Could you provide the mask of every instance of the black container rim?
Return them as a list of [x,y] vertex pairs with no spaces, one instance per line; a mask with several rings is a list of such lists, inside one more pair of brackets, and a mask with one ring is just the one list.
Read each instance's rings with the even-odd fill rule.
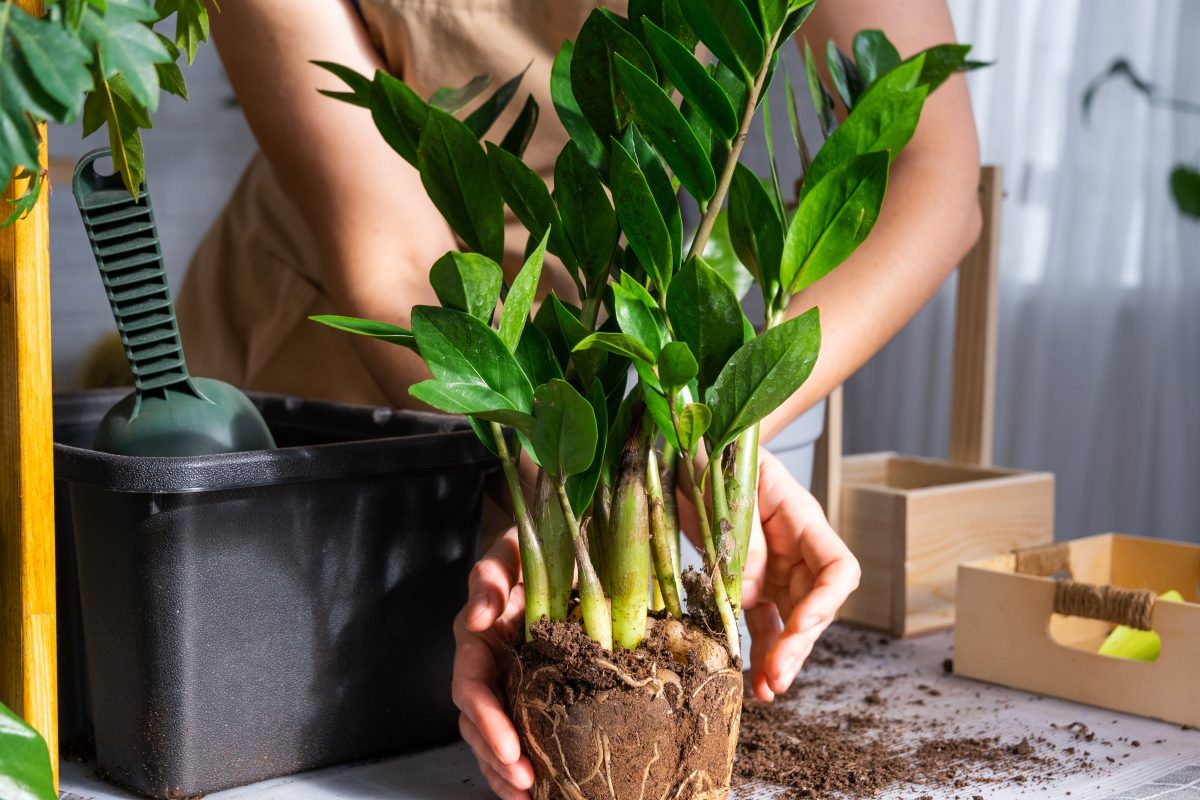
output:
[[[418,423],[428,432],[275,449],[189,457],[137,457],[109,453],[54,442],[55,480],[98,486],[113,492],[151,494],[184,494],[349,478],[384,473],[400,473],[495,462],[496,456],[482,445],[463,417],[421,411],[324,402],[285,395],[248,391],[247,395],[268,414],[272,408],[366,415],[381,428],[401,417]],[[96,417],[128,393],[127,389],[57,393],[54,398],[54,415],[77,419]]]

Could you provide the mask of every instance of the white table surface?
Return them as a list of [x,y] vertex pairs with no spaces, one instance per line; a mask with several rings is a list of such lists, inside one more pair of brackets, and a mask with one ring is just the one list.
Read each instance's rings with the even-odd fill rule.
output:
[[[886,799],[926,795],[943,800],[981,795],[987,798],[1030,797],[1113,798],[1168,800],[1200,800],[1200,731],[971,681],[944,673],[942,662],[952,655],[952,637],[948,632],[905,641],[888,641],[877,635],[835,627],[825,634],[832,642],[867,651],[850,660],[842,656],[807,666],[800,681],[844,686],[838,697],[831,700],[828,692],[802,689],[787,701],[799,715],[855,707],[862,712],[863,697],[874,689],[887,703],[870,709],[916,722],[952,717],[964,735],[1002,736],[1005,742],[1044,737],[1059,750],[1038,744],[1039,754],[1051,757],[1071,745],[1090,750],[1094,768],[1055,777],[1049,783],[1005,786],[994,784],[945,790],[898,787],[879,796]],[[459,744],[380,761],[335,767],[211,794],[206,800],[353,800],[396,799],[479,800],[492,797],[465,745]],[[89,764],[63,763],[61,785],[63,800],[131,800],[135,797],[98,780]],[[771,786],[737,788],[737,800],[755,800],[779,795]],[[1053,727],[1083,722],[1095,735],[1094,742],[1075,742],[1072,732]]]

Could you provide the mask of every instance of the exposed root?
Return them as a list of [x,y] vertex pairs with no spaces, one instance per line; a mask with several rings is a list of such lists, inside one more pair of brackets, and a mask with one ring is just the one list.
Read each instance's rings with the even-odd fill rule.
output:
[[654,686],[656,690],[654,696],[657,697],[661,692],[663,687],[662,681],[653,675],[650,677],[640,680],[634,678],[614,664],[604,659],[595,659],[595,664],[600,667],[614,673],[623,682],[632,688],[640,689],[649,686]]
[[639,800],[644,800],[646,783],[649,777],[651,769],[655,763],[660,760],[659,744],[655,743],[654,748],[654,756],[647,764],[643,773],[641,788],[639,792]]

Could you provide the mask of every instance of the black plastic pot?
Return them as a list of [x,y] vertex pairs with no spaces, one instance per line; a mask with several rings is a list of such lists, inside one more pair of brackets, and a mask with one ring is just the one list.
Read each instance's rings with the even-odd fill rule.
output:
[[[466,576],[476,556],[483,484],[495,461],[459,418],[252,394],[281,449],[188,458],[135,458],[81,448],[119,391],[59,395],[55,401],[55,465],[60,491],[69,488],[96,755],[100,771],[115,782],[156,798],[189,796],[339,762],[383,755],[449,740],[457,732],[449,687],[453,650],[451,620],[466,598]],[[59,572],[63,624],[64,732],[68,738],[86,733],[88,712],[72,622],[71,569]],[[70,520],[59,518],[60,535]]]

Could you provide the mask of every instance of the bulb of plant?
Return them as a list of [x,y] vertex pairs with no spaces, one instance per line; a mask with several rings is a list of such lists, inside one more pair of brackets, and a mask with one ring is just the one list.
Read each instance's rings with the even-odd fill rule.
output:
[[[470,252],[449,252],[432,265],[429,278],[441,306],[413,308],[411,329],[352,317],[322,316],[318,322],[408,347],[420,354],[433,377],[410,388],[414,398],[446,412],[464,415],[504,468],[516,518],[526,602],[525,637],[509,680],[509,706],[536,773],[534,797],[727,796],[741,704],[739,594],[755,505],[760,421],[800,387],[814,367],[820,344],[819,309],[789,316],[791,298],[845,260],[870,232],[882,205],[891,161],[913,134],[926,95],[954,71],[970,67],[964,46],[942,45],[905,60],[879,31],[863,31],[854,41],[854,58],[828,48],[833,83],[849,113],[835,129],[832,99],[807,53],[807,84],[828,138],[812,158],[796,121],[796,100],[788,80],[789,120],[806,172],[792,204],[783,199],[770,138],[772,174],[764,180],[738,161],[755,113],[770,114],[765,89],[781,77],[780,54],[813,8],[806,0],[633,0],[628,19],[598,8],[555,59],[551,88],[555,109],[570,138],[555,163],[553,191],[521,159],[539,115],[532,97],[499,143],[481,142],[522,81],[519,74],[485,98],[486,78],[423,98],[386,72],[367,76],[324,62],[349,88],[329,95],[368,108],[383,137],[418,171],[430,198]],[[685,487],[696,510],[705,572],[689,576],[685,617],[674,504],[675,486]],[[703,255],[716,228],[762,292],[767,323],[756,332],[741,310],[732,259],[710,264]],[[509,286],[500,267],[506,205],[529,232],[528,260]],[[546,297],[530,317],[546,253],[554,254],[575,280],[578,298]],[[698,206],[701,223],[685,247],[679,189]],[[516,463],[523,452],[539,467],[530,507]],[[462,120],[452,112],[483,98]],[[695,55],[700,43],[716,60]]]

